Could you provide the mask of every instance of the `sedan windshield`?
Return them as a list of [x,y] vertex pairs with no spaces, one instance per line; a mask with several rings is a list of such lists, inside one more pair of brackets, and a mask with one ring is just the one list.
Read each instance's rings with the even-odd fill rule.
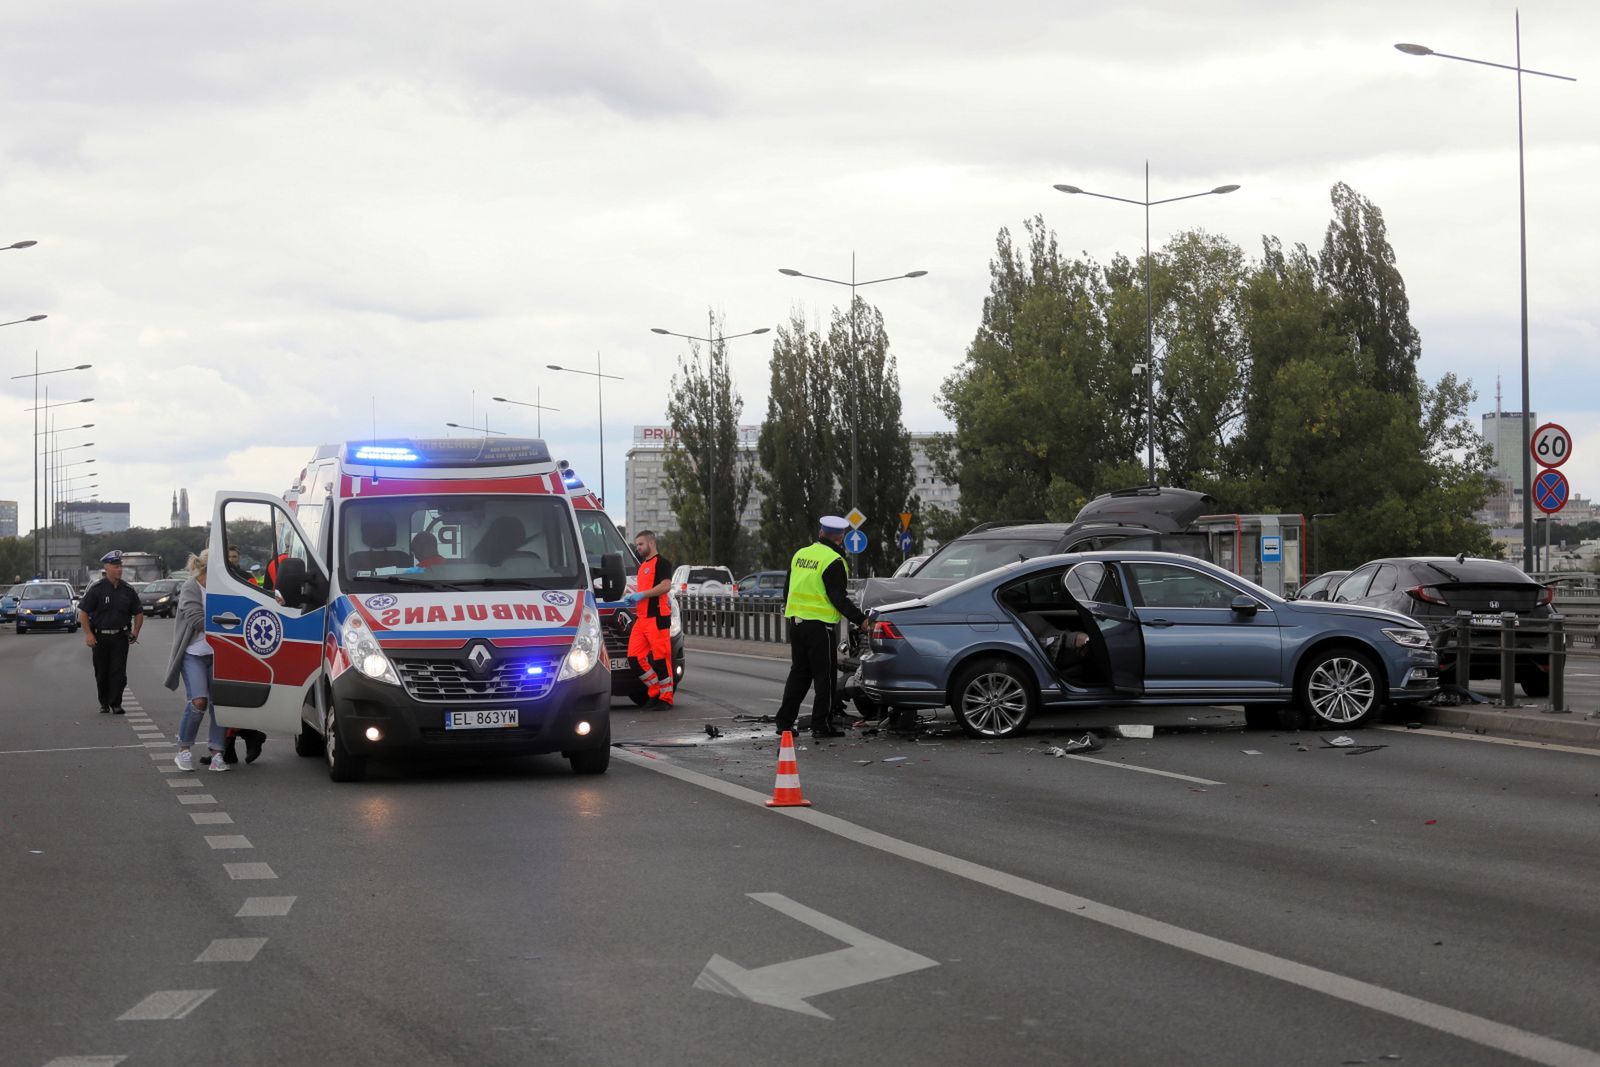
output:
[[553,496],[476,496],[443,494],[350,501],[343,506],[339,566],[343,589],[353,592],[372,592],[402,588],[462,589],[469,588],[582,589],[588,585],[581,551],[567,501]]
[[72,599],[71,589],[64,585],[49,584],[51,585],[31,585],[24,588],[20,599],[27,600],[58,599]]
[[1005,565],[1053,553],[1055,545],[1054,541],[1035,539],[976,539],[954,542],[934,556],[915,573],[914,577],[952,581],[959,581],[985,573]]

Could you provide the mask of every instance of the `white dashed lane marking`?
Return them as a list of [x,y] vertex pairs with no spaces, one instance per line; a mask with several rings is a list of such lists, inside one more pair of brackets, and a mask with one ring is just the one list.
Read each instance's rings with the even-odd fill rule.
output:
[[233,821],[230,815],[224,812],[195,812],[190,814],[191,820],[197,825],[208,825],[231,824]]
[[237,963],[250,962],[267,942],[268,938],[232,938],[213,940],[194,962],[199,963]]
[[254,849],[248,838],[242,835],[207,835],[206,840],[209,846],[214,850],[241,849]]
[[232,880],[262,880],[277,879],[276,875],[267,863],[255,862],[251,863],[230,863],[224,864],[225,869]]
[[179,794],[177,797],[179,803],[185,805],[198,805],[213,804],[217,803],[215,797],[209,794]]
[[[174,789],[199,788],[203,787],[201,782],[192,778],[168,779],[166,785]],[[174,765],[173,770],[179,770]],[[168,768],[160,768],[164,771]]]
[[58,1057],[48,1062],[44,1067],[114,1067],[129,1058],[125,1055],[92,1055],[88,1056],[78,1056]]
[[235,917],[247,918],[256,917],[279,917],[287,915],[296,899],[295,895],[277,897],[249,897],[244,901]]
[[169,990],[152,993],[119,1017],[117,1021],[143,1021],[183,1019],[195,1010],[198,1006],[215,993],[215,989],[199,990]]

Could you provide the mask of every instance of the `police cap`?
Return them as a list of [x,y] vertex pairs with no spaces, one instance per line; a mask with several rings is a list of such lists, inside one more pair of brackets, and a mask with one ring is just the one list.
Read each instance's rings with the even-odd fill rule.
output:
[[834,515],[825,515],[820,518],[819,525],[822,530],[829,533],[847,533],[851,528],[849,521],[842,517]]
[[123,561],[121,552],[118,550],[112,550],[103,555],[99,561],[103,564],[116,564],[120,565]]

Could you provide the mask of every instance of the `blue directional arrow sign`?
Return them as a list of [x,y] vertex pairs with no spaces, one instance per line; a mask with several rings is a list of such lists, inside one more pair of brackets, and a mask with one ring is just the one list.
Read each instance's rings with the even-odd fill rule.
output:
[[1542,511],[1548,514],[1558,512],[1564,508],[1569,496],[1569,484],[1564,474],[1554,469],[1545,469],[1535,479],[1533,485],[1534,504]]
[[868,545],[867,535],[859,529],[853,529],[845,535],[844,546],[847,552],[853,555],[864,553]]
[[907,532],[902,531],[898,536],[898,540],[899,546],[903,554],[910,552],[912,545],[912,536]]

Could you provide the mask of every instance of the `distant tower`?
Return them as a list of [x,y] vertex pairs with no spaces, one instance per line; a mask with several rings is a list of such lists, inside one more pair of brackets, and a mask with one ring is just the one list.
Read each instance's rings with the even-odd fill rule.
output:
[[169,522],[169,527],[174,528],[179,527],[178,495],[174,491]]
[[179,527],[188,528],[191,524],[190,507],[186,488],[179,489],[179,501],[177,515]]

